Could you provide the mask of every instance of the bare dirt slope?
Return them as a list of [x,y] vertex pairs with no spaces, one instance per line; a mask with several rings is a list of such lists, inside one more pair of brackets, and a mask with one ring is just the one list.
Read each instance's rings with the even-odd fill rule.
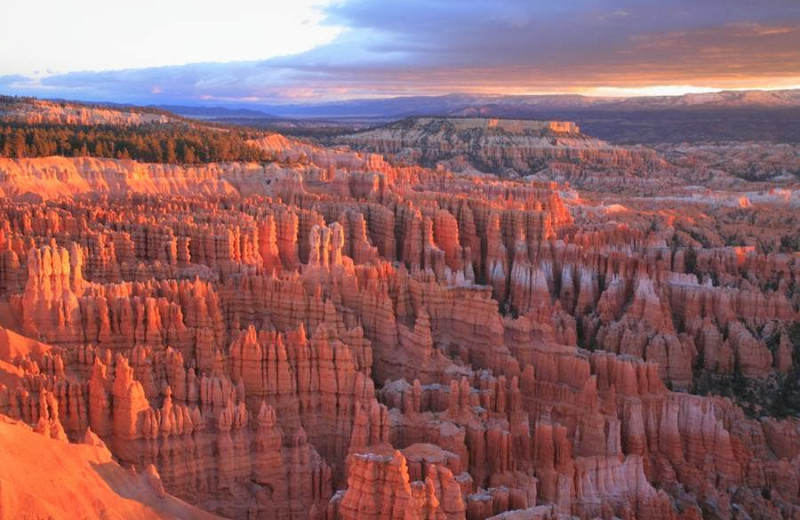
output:
[[22,423],[0,414],[0,469],[0,519],[61,519],[102,518],[106,519],[183,518],[218,518],[164,493],[157,476],[147,472],[136,474],[120,467],[112,458],[110,451],[90,433],[86,438],[96,444],[71,444],[48,438],[35,432]]

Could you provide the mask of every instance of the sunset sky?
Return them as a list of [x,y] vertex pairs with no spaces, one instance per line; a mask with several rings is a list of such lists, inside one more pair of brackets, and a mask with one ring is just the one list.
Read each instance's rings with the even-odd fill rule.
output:
[[3,5],[5,25],[0,33],[0,93],[154,104],[279,103],[462,92],[502,94],[573,93],[604,95],[674,94],[725,89],[800,87],[800,0],[336,0],[256,0],[144,0],[127,4],[97,0],[30,0]]

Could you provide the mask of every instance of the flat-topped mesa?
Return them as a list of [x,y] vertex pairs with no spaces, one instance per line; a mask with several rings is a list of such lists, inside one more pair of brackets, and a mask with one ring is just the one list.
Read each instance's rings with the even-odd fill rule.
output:
[[495,130],[515,134],[539,135],[562,134],[580,134],[580,128],[576,123],[569,121],[530,120],[524,119],[476,118],[456,118],[452,117],[444,118],[423,117],[413,119],[414,126],[424,127],[428,125],[445,124],[457,130]]
[[[561,178],[582,185],[586,183],[617,181],[662,167],[666,164],[654,150],[638,147],[626,147],[612,144],[582,133],[577,125],[572,122],[481,118],[420,117],[411,118],[368,130],[336,137],[336,142],[367,152],[386,154],[399,164],[415,163],[437,168],[437,172],[453,171],[490,173],[503,177],[538,175],[543,179]],[[604,176],[598,177],[595,172],[603,172]]]

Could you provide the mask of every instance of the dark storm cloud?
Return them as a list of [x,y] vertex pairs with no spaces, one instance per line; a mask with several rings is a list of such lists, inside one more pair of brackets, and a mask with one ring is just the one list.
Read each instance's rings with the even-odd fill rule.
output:
[[[697,56],[718,48],[728,50],[727,54],[714,53],[703,63],[717,71],[749,65],[756,75],[763,72],[799,73],[799,61],[787,59],[800,53],[800,2],[793,0],[753,1],[749,0],[565,0],[554,2],[507,0],[411,0],[392,2],[354,0],[330,8],[330,21],[350,27],[356,32],[380,36],[366,41],[364,48],[372,54],[390,57],[386,63],[401,70],[439,68],[488,75],[494,70],[534,80],[536,74],[568,82],[580,81],[582,75],[588,72],[592,82],[598,76],[610,76],[633,69],[648,73],[681,71],[680,61],[691,61],[687,71],[694,75]],[[757,66],[765,57],[773,66],[765,70]]]
[[121,71],[73,73],[47,77],[40,81],[0,78],[0,86],[12,92],[83,96],[132,102],[225,101],[270,101],[464,91],[536,90],[551,91],[596,86],[632,86],[687,84],[727,87],[769,84],[777,80],[800,77],[800,0],[563,0],[556,2],[505,0],[349,0],[328,8],[328,23],[350,28],[334,42],[302,54],[259,62],[193,65]]

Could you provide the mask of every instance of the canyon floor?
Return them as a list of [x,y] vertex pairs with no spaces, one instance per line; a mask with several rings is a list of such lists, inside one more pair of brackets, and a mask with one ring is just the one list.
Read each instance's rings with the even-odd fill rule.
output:
[[[197,160],[136,161],[138,128],[167,139],[189,128],[213,147],[234,130],[187,121],[166,113],[26,100],[0,104],[9,149],[0,165],[0,518],[227,518],[379,520],[800,518],[800,145],[789,143],[739,141],[616,145],[585,134],[576,124],[512,119],[425,117],[313,140],[253,131],[236,143],[259,160],[202,161],[217,151],[163,143],[163,152]],[[69,137],[61,137],[55,155],[36,139],[62,128],[134,134],[122,153],[62,152]],[[14,132],[40,130],[14,145]]]

